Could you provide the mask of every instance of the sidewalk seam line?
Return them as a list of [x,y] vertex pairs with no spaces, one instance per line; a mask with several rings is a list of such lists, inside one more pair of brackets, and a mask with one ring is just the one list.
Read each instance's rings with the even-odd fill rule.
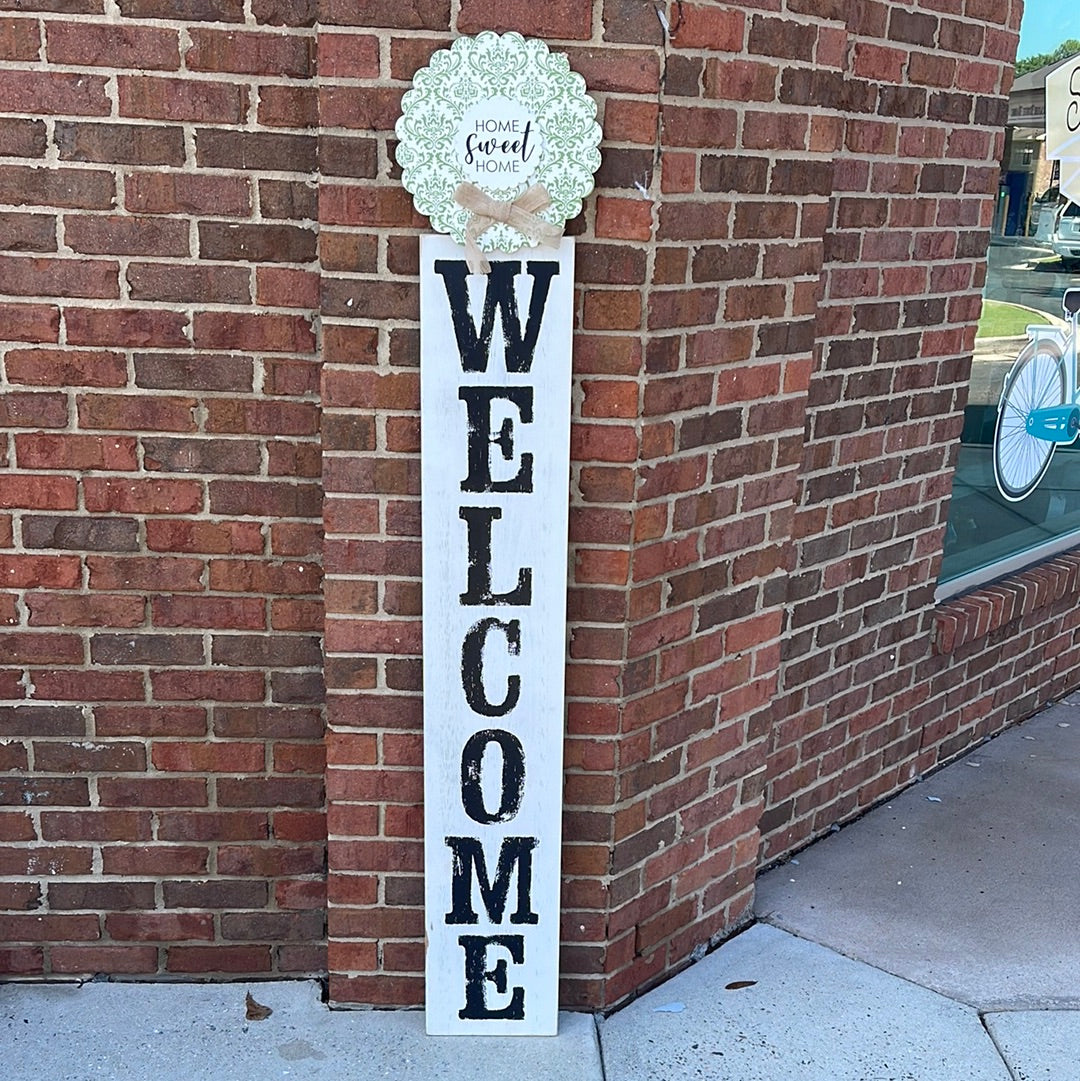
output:
[[987,1015],[980,1011],[979,1016],[980,1023],[988,1036],[1006,1069],[1012,1081],[1023,1081],[1023,1079],[1012,1067],[1005,1055],[1004,1051],[988,1025],[986,1019]]

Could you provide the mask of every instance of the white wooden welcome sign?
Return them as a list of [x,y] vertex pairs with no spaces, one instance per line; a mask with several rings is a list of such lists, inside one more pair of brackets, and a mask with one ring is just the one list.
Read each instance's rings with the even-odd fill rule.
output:
[[469,275],[459,245],[441,236],[422,240],[422,476],[424,560],[425,858],[428,939],[426,995],[429,1033],[554,1033],[557,1013],[568,472],[571,336],[573,249],[565,243],[556,258],[505,257],[493,260],[489,276]]
[[430,1034],[555,1035],[557,1025],[571,355],[574,288],[573,241],[561,237],[564,220],[578,213],[599,161],[595,106],[563,57],[520,35],[485,33],[436,54],[405,97],[397,130],[404,183],[435,228],[450,235],[421,238],[421,382],[424,663],[426,967],[427,1030]]

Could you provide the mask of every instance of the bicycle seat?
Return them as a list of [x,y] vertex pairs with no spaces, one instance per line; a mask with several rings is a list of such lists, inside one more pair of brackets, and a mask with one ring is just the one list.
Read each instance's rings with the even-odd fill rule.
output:
[[1068,314],[1073,315],[1080,311],[1080,288],[1071,288],[1065,290],[1062,301],[1062,308]]

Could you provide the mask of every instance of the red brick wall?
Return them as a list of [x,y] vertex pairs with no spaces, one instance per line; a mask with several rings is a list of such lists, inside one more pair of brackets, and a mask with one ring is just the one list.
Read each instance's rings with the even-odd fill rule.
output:
[[0,318],[4,472],[0,477],[0,768],[0,970],[20,975],[94,973],[319,973],[324,965],[321,532],[313,106],[313,32],[299,5],[254,1],[248,25],[240,0],[206,0],[183,5],[136,0],[72,4],[25,1],[0,18]]
[[563,1002],[609,1008],[750,918],[754,871],[1077,681],[1071,562],[1010,593],[935,609],[932,598],[978,300],[1019,2],[786,0],[764,5],[625,0],[286,4],[278,0],[119,0],[82,0],[71,15],[24,3],[0,20],[0,307],[6,470],[0,477],[0,768],[0,968],[14,975],[328,973],[336,1003],[417,1004],[423,999],[419,473],[417,217],[394,164],[393,126],[415,71],[458,33],[511,29],[548,39],[585,77],[606,132],[596,191],[567,231],[577,237],[563,889]]
[[834,176],[817,326],[817,350],[794,530],[794,549],[783,638],[782,696],[775,705],[762,850],[765,861],[782,855],[903,786],[963,746],[954,740],[939,747],[941,727],[954,724],[936,685],[930,652],[934,597],[983,279],[1019,18],[1021,5],[937,3],[913,10],[908,5],[872,3],[853,6],[848,22],[850,66],[843,81],[844,130]]

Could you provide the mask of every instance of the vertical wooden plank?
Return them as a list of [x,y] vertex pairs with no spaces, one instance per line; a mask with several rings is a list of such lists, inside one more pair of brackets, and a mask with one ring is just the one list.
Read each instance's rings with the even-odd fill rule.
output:
[[491,275],[467,275],[461,247],[442,235],[421,238],[421,361],[425,750],[426,1008],[429,1034],[542,1035],[557,1032],[566,578],[574,241],[564,238],[558,248],[491,256]]

